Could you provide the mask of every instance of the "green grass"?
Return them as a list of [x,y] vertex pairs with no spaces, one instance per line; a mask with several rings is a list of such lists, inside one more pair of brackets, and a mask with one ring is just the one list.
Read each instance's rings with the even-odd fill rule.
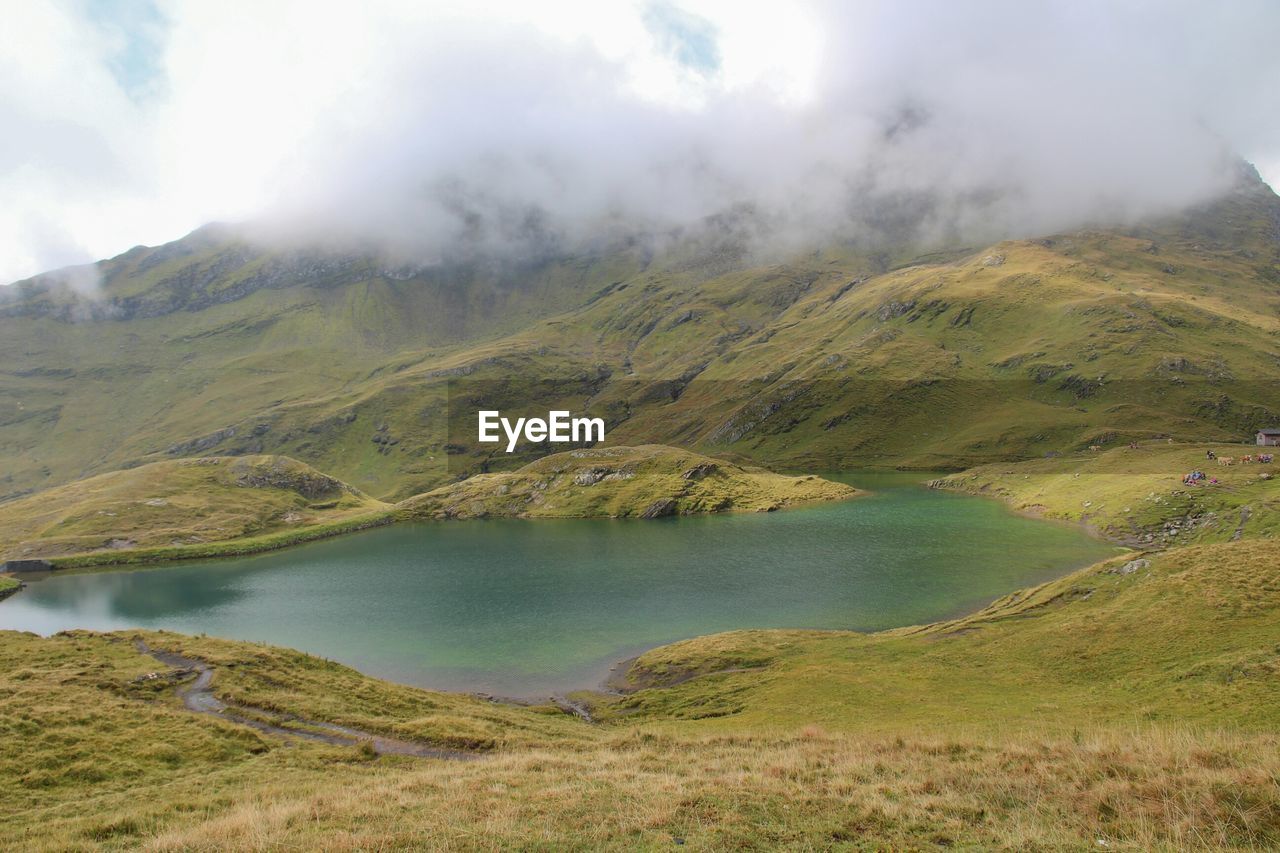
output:
[[[316,847],[590,847],[632,849],[685,844],[714,847],[960,846],[1069,849],[1096,848],[1099,839],[1119,849],[1266,848],[1280,843],[1280,743],[1274,734],[1280,724],[1280,553],[1263,537],[1122,556],[1038,587],[1009,594],[973,616],[868,635],[839,631],[738,631],[674,644],[642,654],[619,678],[622,694],[582,694],[597,722],[591,725],[555,707],[510,705],[391,684],[303,653],[254,644],[154,632],[105,635],[74,631],[47,639],[7,632],[0,640],[0,741],[22,744],[0,756],[0,844],[31,849],[152,846],[158,849]],[[477,761],[423,761],[276,737],[179,707],[171,679],[144,677],[167,669],[133,648],[137,639],[214,665],[216,695],[266,717],[327,722],[477,754]],[[1199,449],[1162,446],[1127,453],[1165,465]],[[1051,462],[1121,469],[1126,450]],[[1130,479],[1159,474],[1124,470]]]
[[248,555],[286,548],[294,545],[392,523],[396,519],[389,509],[336,521],[316,524],[301,528],[219,542],[118,550],[96,551],[70,556],[55,556],[48,560],[53,566],[60,569],[146,564],[185,560]]
[[747,468],[675,448],[651,445],[574,450],[545,457],[512,472],[480,474],[399,503],[397,512],[407,517],[469,518],[495,516],[544,517],[628,517],[726,511],[769,511],[806,502],[847,498],[858,493],[851,487],[812,476],[791,477],[752,467]]
[[[1272,539],[1280,534],[1280,465],[1255,463],[1224,466],[1207,459],[1207,451],[1236,459],[1268,449],[1251,446],[1221,444],[1171,444],[1159,442],[1039,460],[985,465],[935,481],[936,487],[1001,498],[1019,511],[1086,524],[1111,538],[1141,547],[1221,541],[1244,537]],[[1200,471],[1219,481],[1188,485],[1181,481],[1190,471]]]
[[[846,632],[744,631],[695,639],[642,654],[627,675],[636,685],[674,685],[645,689],[617,699],[600,698],[599,713],[621,719],[696,721],[702,730],[726,731],[814,723],[836,730],[889,732],[918,725],[938,733],[1023,731],[1065,737],[1075,728],[1097,725],[1185,725],[1265,732],[1280,726],[1280,644],[1280,552],[1268,541],[1242,541],[1120,557],[1034,589],[1011,594],[972,616],[936,625],[865,635]],[[1150,563],[1128,574],[1117,571],[1136,558]],[[714,673],[737,668],[751,671],[704,675],[681,682],[686,673]]]
[[50,558],[59,565],[76,566],[248,553],[268,549],[390,521],[390,507],[301,463],[282,457],[255,456],[247,457],[215,457],[155,463],[123,471],[99,475],[6,504],[0,531],[0,555],[7,559]]
[[323,721],[442,747],[478,751],[570,743],[589,735],[574,719],[553,706],[521,706],[496,703],[466,695],[429,691],[367,677],[346,666],[290,649],[204,637],[191,637],[169,632],[128,632],[107,637],[107,641],[141,638],[152,648],[199,658],[216,667],[213,688],[219,696],[243,706]]

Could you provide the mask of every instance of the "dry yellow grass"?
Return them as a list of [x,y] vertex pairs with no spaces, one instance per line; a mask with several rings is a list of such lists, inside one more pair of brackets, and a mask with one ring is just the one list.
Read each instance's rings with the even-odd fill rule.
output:
[[1138,850],[1248,847],[1280,840],[1276,793],[1266,788],[1280,770],[1275,738],[1244,740],[1214,733],[1153,730],[1096,734],[1072,743],[1013,737],[997,742],[932,738],[925,734],[882,739],[830,735],[818,728],[770,737],[672,738],[637,732],[590,750],[531,750],[466,764],[435,764],[376,775],[360,785],[260,791],[215,816],[167,829],[148,841],[147,849],[411,849],[653,849],[682,843],[696,849],[982,846],[1009,849],[1113,848]]

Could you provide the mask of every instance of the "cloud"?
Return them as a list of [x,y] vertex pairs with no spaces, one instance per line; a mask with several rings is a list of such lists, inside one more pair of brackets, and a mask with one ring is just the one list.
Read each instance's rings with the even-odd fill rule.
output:
[[798,3],[784,9],[712,0],[602,4],[585,2],[420,4],[385,1],[352,8],[302,3],[181,3],[134,22],[77,4],[22,4],[18,23],[0,35],[0,114],[10,130],[0,148],[0,281],[172,238],[212,219],[256,220],[260,232],[368,244],[430,260],[448,252],[570,249],[609,233],[667,233],[729,210],[749,217],[754,231],[787,246],[908,231],[920,241],[1038,233],[1096,220],[1127,220],[1184,206],[1222,189],[1234,153],[1254,160],[1273,181],[1280,162],[1280,117],[1268,105],[1280,85],[1280,55],[1268,41],[1280,24],[1280,8],[1263,0],[1206,6],[1180,2]]

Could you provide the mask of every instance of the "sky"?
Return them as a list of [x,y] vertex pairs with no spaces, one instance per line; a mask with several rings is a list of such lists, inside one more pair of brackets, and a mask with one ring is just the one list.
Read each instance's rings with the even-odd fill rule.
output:
[[1280,185],[1280,50],[1280,2],[1191,3],[1180,0],[1008,0],[876,2],[805,0],[782,4],[703,0],[452,2],[381,0],[350,4],[272,0],[162,3],[149,0],[0,0],[0,283],[170,240],[212,221],[250,223],[263,238],[371,247],[429,262],[463,246],[479,251],[569,250],[621,233],[663,234],[736,211],[762,241],[795,247],[907,226],[918,240],[1031,235],[1097,221],[1127,221],[1184,207],[1223,191],[1237,155],[1254,163],[1272,186]]

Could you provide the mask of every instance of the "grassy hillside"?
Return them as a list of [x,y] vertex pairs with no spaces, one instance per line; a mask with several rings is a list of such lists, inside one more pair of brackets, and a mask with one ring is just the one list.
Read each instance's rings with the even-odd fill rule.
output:
[[752,631],[703,638],[648,652],[626,673],[632,693],[593,698],[594,725],[553,708],[511,706],[390,685],[308,656],[261,646],[163,634],[136,635],[151,646],[207,661],[218,697],[269,719],[331,723],[476,753],[475,761],[414,759],[269,734],[180,708],[170,669],[136,650],[132,635],[5,635],[0,646],[0,737],[24,743],[1,760],[0,841],[37,850],[83,846],[230,847],[590,846],[630,849],[672,845],[735,847],[977,846],[1124,849],[1270,847],[1280,843],[1277,646],[1280,623],[1280,556],[1269,543],[1244,541],[1166,551],[1130,571],[1125,557],[1005,598],[973,617],[884,633]]
[[647,652],[631,666],[622,687],[645,688],[600,704],[599,713],[627,720],[700,720],[703,730],[720,730],[803,722],[836,729],[889,732],[916,725],[937,733],[1018,731],[1066,735],[1076,728],[1102,724],[1165,724],[1273,732],[1279,723],[1276,635],[1280,622],[1280,552],[1268,541],[1245,541],[1120,557],[1033,589],[1012,593],[972,616],[940,624],[877,633],[746,631],[700,638]]
[[136,468],[95,476],[6,504],[0,526],[0,559],[76,557],[63,563],[110,562],[229,553],[318,536],[387,516],[388,506],[293,459],[269,456],[211,457],[153,463]]
[[652,517],[723,511],[771,511],[804,502],[852,497],[857,491],[851,487],[812,476],[790,477],[755,468],[745,468],[690,452],[656,445],[575,450],[547,456],[512,472],[480,474],[399,503],[399,513],[412,518],[467,518],[497,516],[540,517]]
[[[1242,445],[1208,444],[1190,445],[1157,443],[1023,462],[985,465],[935,481],[935,487],[1001,498],[1022,512],[1088,524],[1108,537],[1139,547],[1157,547],[1254,537],[1271,539],[1280,534],[1280,464],[1241,463],[1240,458],[1266,449]],[[1227,467],[1207,458],[1207,450],[1238,461]],[[1196,470],[1211,478],[1188,485],[1182,478]]]
[[634,273],[638,262],[629,252],[513,265],[409,267],[371,257],[259,245],[236,229],[212,225],[164,247],[139,247],[96,266],[102,285],[91,295],[67,289],[54,274],[0,288],[0,460],[0,499],[146,461],[217,453],[239,455],[269,452],[293,456],[334,472],[330,450],[343,462],[339,477],[381,494],[419,461],[388,457],[370,439],[383,423],[378,406],[353,411],[351,405],[378,376],[395,372],[407,351],[413,359],[434,358],[519,329],[537,319],[578,305],[604,283]]
[[612,444],[673,444],[705,453],[809,470],[867,464],[951,468],[1169,434],[1184,440],[1235,441],[1280,420],[1280,391],[1273,379],[1280,357],[1280,199],[1254,177],[1217,203],[1142,228],[1086,231],[930,253],[834,246],[765,264],[734,238],[688,242],[651,256],[630,249],[506,270],[388,268],[375,260],[256,248],[237,235],[215,230],[102,263],[103,293],[92,301],[38,280],[5,290],[0,310],[0,459],[0,495],[11,497],[142,462],[205,455],[284,454],[311,464],[382,499],[402,499],[446,483],[461,470],[483,471],[531,461],[500,459],[475,445],[464,423],[478,401],[516,415],[562,407],[606,416]]
[[[460,350],[444,360],[424,359],[371,386],[359,406],[381,407],[406,454],[449,455],[452,468],[509,464],[471,441],[475,425],[457,416],[485,407],[524,415],[561,407],[606,418],[610,443],[669,443],[713,455],[810,470],[865,465],[946,468],[1172,435],[1184,440],[1240,441],[1280,417],[1280,387],[1272,381],[1277,354],[1280,199],[1259,184],[1190,216],[1132,233],[1084,232],[915,258],[870,256],[835,248],[767,267],[655,260],[640,276],[605,287],[591,303],[474,350]],[[455,415],[444,437],[415,419],[408,400]],[[1207,221],[1233,230],[1208,236],[1201,230]]]

